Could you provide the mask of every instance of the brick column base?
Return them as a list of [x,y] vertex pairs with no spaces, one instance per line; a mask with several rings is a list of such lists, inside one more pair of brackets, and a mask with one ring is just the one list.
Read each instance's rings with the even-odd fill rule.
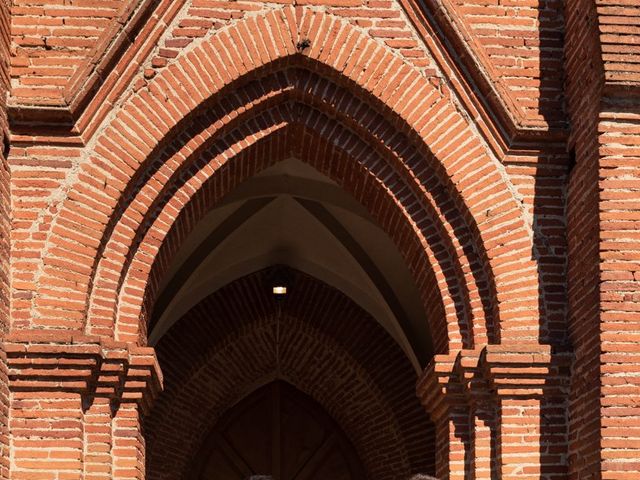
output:
[[482,349],[461,351],[456,354],[436,356],[418,383],[417,392],[424,406],[438,425],[448,425],[438,429],[439,461],[437,472],[440,479],[453,479],[552,480],[566,474],[567,433],[565,420],[570,356],[563,354],[552,354],[549,346],[541,345],[491,345]]
[[447,371],[452,371],[453,359],[442,356],[437,362],[433,362],[426,369],[418,386],[418,392],[420,397],[436,426],[436,474],[438,479],[445,480],[463,480],[468,477],[468,466],[470,462],[471,446],[471,426],[469,420],[469,408],[464,395],[462,382],[457,381],[455,374],[447,375]]
[[9,335],[3,344],[8,372],[10,398],[9,407],[9,439],[11,454],[11,469],[9,478],[17,480],[38,479],[140,479],[144,477],[144,441],[141,430],[140,419],[162,388],[161,374],[152,348],[142,348],[128,344],[102,341],[96,338],[63,334],[39,333],[31,331]]

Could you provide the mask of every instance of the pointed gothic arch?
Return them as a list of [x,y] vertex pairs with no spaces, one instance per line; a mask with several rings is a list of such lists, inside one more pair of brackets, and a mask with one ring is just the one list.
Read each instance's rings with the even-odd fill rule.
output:
[[[120,211],[157,157],[152,155],[159,145],[163,146],[189,116],[212,100],[225,101],[217,95],[235,80],[242,83],[266,70],[281,69],[283,64],[299,64],[318,73],[328,89],[339,85],[356,98],[364,100],[360,105],[371,114],[391,118],[391,127],[398,131],[381,131],[369,123],[370,133],[378,142],[376,148],[393,152],[397,165],[382,164],[379,178],[387,190],[396,190],[396,198],[403,199],[413,190],[434,198],[440,218],[435,226],[449,235],[450,252],[459,258],[470,252],[471,262],[458,261],[467,284],[475,276],[483,295],[471,299],[471,311],[456,314],[481,317],[490,312],[495,326],[490,334],[496,342],[503,335],[537,338],[537,274],[531,254],[531,236],[507,180],[465,118],[430,80],[420,75],[390,51],[343,20],[306,8],[286,8],[267,14],[268,30],[249,29],[241,22],[190,49],[145,86],[132,91],[120,109],[88,147],[89,159],[82,165],[53,225],[44,267],[39,276],[41,283],[61,282],[71,286],[64,267],[72,272],[74,297],[87,296],[92,288],[113,288],[123,280],[117,273],[131,239],[126,237],[137,230],[136,224],[162,188],[155,177],[146,185],[152,196],[134,200],[138,219],[124,227],[126,235],[113,238]],[[33,307],[36,313],[46,308],[47,315],[65,315],[65,321],[81,329],[85,318],[107,331],[111,322],[103,320],[117,310],[117,300],[99,298],[89,309],[83,300],[57,313],[47,291],[42,291]],[[461,331],[452,337],[456,345],[471,347],[474,340],[462,341],[474,329],[467,323],[467,332]],[[95,219],[80,232],[72,230],[79,214]],[[409,223],[418,224],[423,214],[417,204],[406,205],[411,212]],[[359,111],[353,111],[349,126],[356,130],[373,118],[358,118]],[[111,239],[121,246],[115,255],[108,258],[101,256]],[[301,53],[295,49],[300,38],[313,37],[311,48]],[[122,339],[135,339],[139,333],[130,324],[121,331]],[[141,249],[153,257],[161,243],[148,242]],[[137,306],[119,312],[118,322],[126,314],[138,315],[142,294]],[[63,253],[74,257],[75,263],[63,265],[56,259]],[[98,261],[107,265],[106,278],[97,279]],[[199,135],[184,142],[187,149],[198,149]],[[449,207],[457,214],[455,222],[443,220]],[[241,140],[228,154],[240,152]],[[233,116],[256,107],[248,104]],[[326,37],[338,40],[325,43],[333,48],[323,49]],[[476,333],[483,336],[485,327],[478,324]],[[88,185],[100,192],[86,195]],[[490,303],[490,309],[478,304],[484,299]],[[211,165],[199,176],[212,174]],[[449,297],[440,284],[440,297]],[[64,268],[46,268],[53,263]],[[381,62],[369,62],[382,55]],[[465,288],[459,282],[456,293]],[[384,183],[389,174],[394,181]],[[138,289],[130,285],[128,294]],[[377,55],[358,55],[366,51]]]

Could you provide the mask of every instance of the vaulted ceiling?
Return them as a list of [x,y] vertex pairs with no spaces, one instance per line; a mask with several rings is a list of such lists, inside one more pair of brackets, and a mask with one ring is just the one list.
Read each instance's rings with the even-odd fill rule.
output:
[[172,325],[203,299],[224,286],[246,275],[273,265],[285,265],[313,276],[342,291],[379,322],[401,347],[418,372],[431,356],[431,340],[420,296],[403,259],[394,244],[359,203],[338,186],[312,168],[294,159],[290,159],[275,165],[242,184],[227,199],[204,218],[185,241],[167,275],[155,308],[149,340],[154,345]]

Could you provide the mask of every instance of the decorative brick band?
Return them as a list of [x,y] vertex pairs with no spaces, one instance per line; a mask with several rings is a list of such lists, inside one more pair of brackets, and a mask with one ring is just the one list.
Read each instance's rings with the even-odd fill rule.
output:
[[490,345],[474,350],[462,350],[456,353],[436,356],[431,364],[424,372],[417,385],[417,393],[426,409],[436,417],[446,407],[461,404],[468,405],[503,398],[526,397],[540,399],[548,395],[566,395],[568,390],[569,368],[572,357],[567,353],[553,354],[549,345]]
[[100,341],[97,337],[75,336],[68,332],[55,333],[26,332],[9,335],[3,345],[6,356],[9,378],[9,387],[11,391],[63,391],[80,393],[89,401],[96,397],[108,398],[117,403],[138,403],[144,412],[148,411],[153,401],[162,389],[162,376],[153,347],[139,347],[128,343]]
[[481,349],[463,350],[456,354],[438,355],[424,373],[417,386],[418,396],[435,421],[438,433],[438,450],[437,473],[446,478],[503,478],[552,479],[554,472],[564,468],[563,457],[556,452],[564,450],[567,441],[564,415],[568,396],[570,355],[565,353],[555,354],[548,345],[488,345]]

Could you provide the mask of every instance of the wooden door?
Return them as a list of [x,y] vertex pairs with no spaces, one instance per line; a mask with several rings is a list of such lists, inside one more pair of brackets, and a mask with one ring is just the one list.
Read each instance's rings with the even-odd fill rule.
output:
[[193,470],[192,480],[246,480],[257,475],[264,475],[276,480],[364,480],[363,471],[352,446],[335,422],[313,401],[286,383],[275,382],[262,388],[240,403],[224,416],[201,450]]

